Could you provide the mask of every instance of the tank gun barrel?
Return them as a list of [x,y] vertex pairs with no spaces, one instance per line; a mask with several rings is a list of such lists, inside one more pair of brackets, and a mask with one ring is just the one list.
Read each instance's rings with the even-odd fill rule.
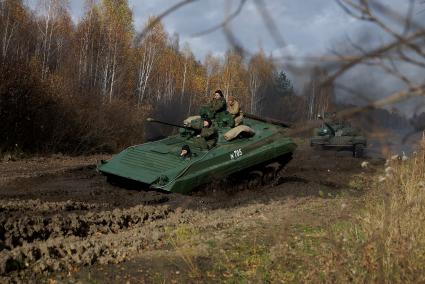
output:
[[147,118],[146,121],[148,122],[157,123],[169,126],[180,128],[189,129],[194,129],[192,128],[187,126],[175,124],[171,123],[158,120],[151,118]]
[[274,119],[263,117],[262,117],[248,113],[244,113],[243,115],[248,118],[254,119],[260,121],[272,124],[281,126],[286,128],[290,128],[291,126],[290,124]]

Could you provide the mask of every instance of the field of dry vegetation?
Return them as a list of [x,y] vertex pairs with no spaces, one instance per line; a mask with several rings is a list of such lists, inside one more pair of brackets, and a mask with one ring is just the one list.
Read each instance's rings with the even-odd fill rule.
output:
[[424,280],[425,272],[423,266],[425,251],[423,222],[425,217],[424,198],[424,150],[420,150],[408,157],[366,158],[368,165],[361,167],[359,159],[353,159],[349,153],[318,152],[311,149],[306,140],[298,139],[299,149],[283,174],[273,186],[260,186],[254,190],[204,189],[187,196],[130,190],[110,185],[94,169],[94,165],[102,156],[69,158],[65,156],[0,163],[0,216],[3,224],[0,228],[0,280],[7,283],[11,281],[89,282],[102,283],[106,281],[137,283],[151,282],[158,283],[168,282],[187,283],[212,282],[235,283],[246,282],[287,283],[310,282],[336,283],[353,282],[418,283]]
[[[420,283],[425,281],[425,230],[423,225],[425,220],[425,153],[423,147],[405,162],[399,157],[391,158],[369,178],[364,180],[355,175],[350,183],[354,188],[361,189],[364,193],[352,208],[353,213],[325,224],[315,225],[304,224],[292,227],[284,233],[278,225],[274,228],[259,230],[253,237],[236,231],[225,243],[230,246],[212,253],[217,272],[223,272],[223,279],[230,283],[242,281],[277,282],[297,282],[368,283],[372,282],[385,283]],[[200,273],[199,268],[192,263],[186,254],[190,254],[190,246],[181,240],[194,235],[177,229],[174,243],[181,244],[186,250],[182,258],[192,269],[193,274]],[[318,210],[312,202],[310,210],[323,213],[330,218],[329,208]],[[329,204],[338,210],[341,202]],[[343,207],[348,205],[342,203]]]
[[[318,283],[368,283],[372,282],[385,283],[422,283],[425,279],[425,230],[423,225],[425,218],[425,154],[423,146],[408,159],[394,156],[384,163],[376,164],[372,175],[354,174],[348,184],[360,194],[354,197],[346,192],[319,194],[323,201],[311,200],[305,204],[294,205],[300,214],[277,208],[270,208],[273,212],[266,210],[261,213],[263,219],[251,227],[243,229],[236,227],[227,231],[225,237],[208,237],[195,227],[188,225],[183,225],[174,230],[169,238],[170,245],[175,249],[177,257],[172,259],[182,267],[186,276],[193,281],[218,280],[228,283],[251,282],[274,283],[297,283],[301,282]],[[156,273],[157,280],[174,278]],[[314,217],[309,217],[309,213],[329,219],[319,221]],[[274,218],[272,222],[267,218]]]

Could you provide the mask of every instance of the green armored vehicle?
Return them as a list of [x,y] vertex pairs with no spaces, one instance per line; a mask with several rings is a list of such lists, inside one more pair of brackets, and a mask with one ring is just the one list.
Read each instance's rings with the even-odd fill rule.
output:
[[[235,177],[242,178],[247,185],[257,185],[268,182],[274,178],[282,167],[291,160],[292,154],[296,148],[296,144],[286,135],[286,125],[273,120],[264,119],[251,115],[245,115],[243,124],[232,128],[225,119],[215,118],[212,122],[217,130],[216,145],[204,147],[198,141],[200,135],[190,126],[181,126],[149,119],[148,121],[179,127],[179,133],[160,140],[130,147],[121,152],[108,161],[104,161],[97,167],[98,171],[107,176],[109,180],[125,180],[138,182],[146,188],[172,192],[187,193],[201,185]],[[191,124],[196,124],[196,120]]]
[[[317,149],[326,149],[347,150],[352,152],[354,157],[358,158],[363,157],[365,149],[367,145],[367,139],[363,136],[359,130],[351,126],[351,124],[347,122],[327,122],[323,121],[323,127],[319,128],[315,128],[313,131],[313,136],[310,140],[310,145]],[[318,118],[323,120],[322,116],[318,116]]]

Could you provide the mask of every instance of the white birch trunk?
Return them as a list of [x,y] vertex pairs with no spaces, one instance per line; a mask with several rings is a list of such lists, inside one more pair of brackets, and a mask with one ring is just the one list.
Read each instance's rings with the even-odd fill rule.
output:
[[114,45],[114,53],[113,57],[112,70],[110,86],[109,97],[109,102],[113,101],[112,100],[113,93],[115,82],[115,77],[117,65],[116,61],[117,51],[117,38]]
[[149,78],[153,68],[156,56],[158,52],[157,48],[152,44],[147,44],[147,45],[143,51],[143,55],[142,59],[140,63],[139,72],[139,78],[137,87],[136,92],[136,94],[138,98],[138,107],[141,105],[144,99],[146,90],[148,83]]
[[48,41],[49,41],[49,33],[51,17],[52,3],[53,5],[52,1],[48,1],[49,3],[48,5],[46,18],[45,23],[43,38],[42,53],[43,53],[42,64],[42,78],[45,79],[46,71],[47,68],[48,52],[47,50],[50,45]]
[[251,72],[250,81],[250,90],[251,96],[250,111],[251,113],[256,114],[257,108],[257,100],[258,82],[258,78],[254,71]]
[[186,57],[185,59],[184,69],[183,76],[182,89],[181,93],[180,102],[184,101],[183,100],[185,89],[186,80],[187,66],[187,61],[188,61]]

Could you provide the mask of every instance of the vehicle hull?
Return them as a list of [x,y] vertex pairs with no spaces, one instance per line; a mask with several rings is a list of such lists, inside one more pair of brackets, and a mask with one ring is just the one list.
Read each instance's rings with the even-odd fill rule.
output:
[[[220,180],[235,173],[241,172],[252,168],[288,158],[295,150],[297,146],[286,134],[285,128],[248,118],[245,123],[255,130],[255,135],[251,137],[239,138],[232,141],[224,141],[223,135],[228,129],[219,129],[219,140],[216,146],[209,150],[201,149],[189,138],[176,135],[157,141],[129,147],[115,156],[110,160],[98,165],[98,171],[107,176],[114,176],[138,182],[152,189],[182,193],[188,193],[198,186]],[[193,156],[189,159],[180,158],[179,153],[182,145],[189,145],[193,152]]]

